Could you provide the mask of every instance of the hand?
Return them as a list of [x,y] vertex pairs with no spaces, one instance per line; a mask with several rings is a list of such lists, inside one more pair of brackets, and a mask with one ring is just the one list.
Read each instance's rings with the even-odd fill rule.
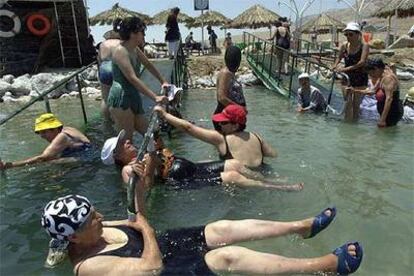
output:
[[2,171],[12,167],[12,163],[10,162],[4,162],[0,160],[0,171]]
[[386,127],[386,122],[381,120],[377,123],[377,125],[379,128],[383,128]]
[[164,116],[166,112],[164,107],[160,105],[156,105],[154,108],[154,111],[158,113],[159,115],[163,117]]
[[168,98],[165,96],[156,96],[155,98],[155,102],[158,104],[168,104]]
[[127,226],[132,228],[138,231],[151,230],[153,230],[151,226],[149,224],[147,220],[141,213],[137,213],[135,221],[129,221],[127,222]]
[[354,93],[355,91],[353,87],[346,87],[345,90],[347,93]]
[[132,169],[137,176],[142,177],[144,176],[145,167],[145,163],[140,161],[136,161],[138,162],[133,163],[131,166]]

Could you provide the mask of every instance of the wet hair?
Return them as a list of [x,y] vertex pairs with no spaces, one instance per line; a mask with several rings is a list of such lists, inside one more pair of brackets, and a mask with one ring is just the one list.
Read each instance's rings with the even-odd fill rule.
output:
[[373,70],[377,68],[383,69],[385,68],[385,64],[382,59],[381,57],[373,57],[368,59],[367,60],[365,66],[365,70],[370,71],[368,70]]
[[246,126],[246,124],[239,124],[238,132],[239,131],[240,132],[245,130]]
[[144,22],[138,17],[126,17],[128,18],[120,19],[116,19],[114,22],[114,31],[118,33],[119,33],[121,39],[124,40],[129,40],[131,32],[132,33],[136,33],[142,31],[142,32],[146,30],[146,26]]
[[235,46],[229,46],[226,50],[224,58],[225,59],[225,63],[228,68],[231,72],[236,72],[240,65],[241,59],[241,49]]

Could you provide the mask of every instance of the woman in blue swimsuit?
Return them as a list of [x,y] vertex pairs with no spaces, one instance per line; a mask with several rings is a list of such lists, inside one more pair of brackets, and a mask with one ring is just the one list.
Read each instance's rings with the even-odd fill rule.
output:
[[79,155],[90,149],[90,142],[88,138],[78,130],[72,127],[63,126],[62,122],[57,119],[52,113],[45,113],[38,117],[35,122],[35,133],[40,135],[40,137],[46,140],[50,143],[41,154],[24,160],[4,163],[0,160],[0,170],[1,170],[44,162],[64,157],[79,157]]
[[239,274],[259,275],[278,274],[313,274],[319,272],[337,273],[342,275],[352,273],[357,270],[362,260],[363,254],[362,246],[357,242],[349,242],[330,253],[320,257],[310,258],[291,258],[269,253],[264,253],[233,245],[234,243],[272,238],[294,234],[307,238],[312,238],[327,227],[336,216],[336,208],[327,208],[315,217],[289,222],[250,219],[242,220],[222,220],[209,223],[207,225],[169,230],[161,233],[154,230],[142,214],[138,214],[135,221],[103,221],[103,217],[91,204],[87,198],[77,195],[69,195],[49,202],[45,207],[42,214],[41,223],[49,235],[58,242],[61,249],[67,250],[75,275],[137,275],[150,274],[173,275],[213,275],[231,272]]

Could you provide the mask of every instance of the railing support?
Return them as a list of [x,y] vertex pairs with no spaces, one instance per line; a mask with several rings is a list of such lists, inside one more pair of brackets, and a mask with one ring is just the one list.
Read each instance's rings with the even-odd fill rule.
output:
[[80,100],[81,101],[81,105],[84,121],[85,124],[87,124],[87,118],[84,104],[82,92],[82,88],[81,83],[79,77],[79,75],[76,75],[76,80],[78,88]]

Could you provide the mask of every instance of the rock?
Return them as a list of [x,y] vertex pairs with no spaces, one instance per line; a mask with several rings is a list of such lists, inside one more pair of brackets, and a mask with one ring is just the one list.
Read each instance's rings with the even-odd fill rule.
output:
[[409,48],[414,48],[414,38],[410,38],[408,35],[404,35],[397,39],[393,44],[388,47],[388,49]]
[[200,85],[202,87],[210,87],[215,86],[215,82],[214,84],[213,82],[209,76],[206,76],[198,78],[195,80],[195,85]]
[[32,86],[30,76],[29,74],[26,74],[14,79],[13,85],[12,83],[10,90],[12,92],[14,96],[19,96],[17,97],[24,95],[28,95],[32,89]]
[[397,69],[396,76],[397,74],[398,79],[403,80],[409,80],[414,79],[414,75],[408,72],[402,71]]
[[75,79],[73,79],[69,81],[66,85],[66,89],[69,91],[78,91],[78,87],[77,83]]
[[[89,95],[99,95],[101,94],[101,90],[91,87],[86,87],[86,94]],[[82,91],[84,94],[85,89],[83,89]]]
[[385,42],[382,40],[378,39],[374,39],[369,42],[370,47],[376,49],[385,49]]
[[6,92],[11,90],[11,84],[5,81],[1,80],[0,81],[0,97],[4,96],[4,95]]
[[68,94],[72,97],[79,97],[79,92],[75,91],[73,91]]
[[238,81],[244,85],[246,85],[248,86],[261,84],[261,82],[253,73],[250,73],[242,75],[238,78]]
[[81,73],[81,77],[85,80],[92,81],[96,81],[97,79],[97,66],[93,66],[87,69],[83,72]]
[[4,75],[1,80],[2,81],[6,82],[10,84],[12,84],[15,78],[13,75],[9,74],[8,75]]
[[65,94],[61,95],[59,99],[71,98],[72,97],[68,94]]

